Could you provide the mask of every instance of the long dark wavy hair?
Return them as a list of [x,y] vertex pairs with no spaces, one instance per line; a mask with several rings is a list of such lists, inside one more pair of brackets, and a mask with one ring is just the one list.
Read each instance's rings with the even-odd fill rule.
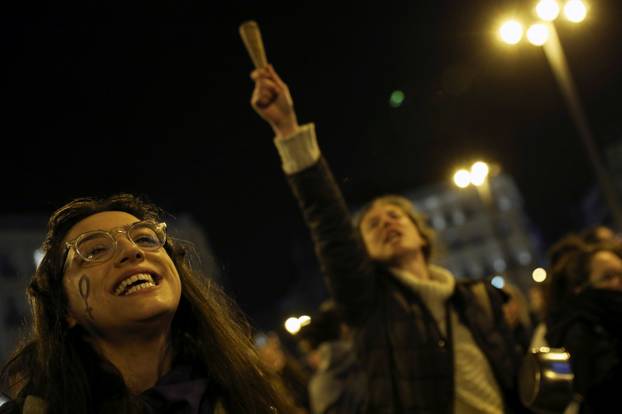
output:
[[[84,330],[78,326],[72,328],[67,324],[68,300],[63,284],[65,246],[62,242],[67,233],[76,223],[93,214],[105,211],[124,211],[140,219],[162,221],[163,210],[132,194],[119,194],[104,199],[82,198],[70,202],[53,213],[49,220],[46,239],[43,244],[44,256],[33,277],[27,292],[32,314],[32,326],[28,335],[0,372],[0,390],[7,391],[19,400],[32,393],[46,400],[49,413],[85,413],[98,412],[94,379],[103,372],[100,367],[110,365],[83,340]],[[250,327],[238,309],[218,287],[191,269],[188,248],[181,242],[169,238],[164,247],[177,268],[181,280],[182,296],[171,326],[171,343],[176,357],[181,356],[204,369],[210,382],[218,389],[217,396],[229,413],[289,413],[290,409],[271,384],[270,374],[264,370],[252,344]],[[112,374],[117,376],[122,389],[116,395],[122,409],[116,412],[141,412],[141,406],[124,385],[119,372],[112,368]]]

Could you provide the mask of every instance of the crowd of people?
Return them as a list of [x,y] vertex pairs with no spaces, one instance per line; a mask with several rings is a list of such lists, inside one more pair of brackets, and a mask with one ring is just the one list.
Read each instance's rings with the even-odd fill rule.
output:
[[534,344],[565,348],[571,355],[574,401],[581,413],[608,412],[622,383],[620,315],[622,311],[622,246],[614,233],[603,227],[564,238],[550,250],[550,276],[541,293],[542,305],[533,313],[523,292],[510,284],[499,290],[486,281],[459,280],[446,269],[433,264],[434,235],[409,200],[399,195],[385,195],[372,200],[352,216],[319,146],[313,124],[299,125],[289,88],[270,66],[253,71],[252,107],[272,127],[282,167],[308,227],[330,296],[299,334],[296,356],[272,333],[256,344],[253,330],[230,299],[214,284],[191,269],[187,245],[168,237],[161,209],[135,196],[123,193],[104,199],[79,198],[60,208],[50,217],[43,258],[27,290],[32,312],[32,328],[0,373],[1,413],[272,413],[322,414],[509,413],[533,412],[518,396],[520,362]]

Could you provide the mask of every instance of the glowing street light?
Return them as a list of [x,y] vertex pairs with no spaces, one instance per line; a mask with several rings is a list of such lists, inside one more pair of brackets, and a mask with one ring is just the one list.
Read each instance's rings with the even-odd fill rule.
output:
[[473,163],[469,170],[465,169],[460,169],[454,174],[453,179],[455,185],[460,188],[465,188],[469,186],[469,185],[473,185],[477,187],[484,186],[486,183],[487,178],[489,174],[490,168],[488,164],[482,161],[478,161]]
[[[559,86],[573,121],[586,148],[588,158],[594,169],[595,175],[603,193],[617,228],[622,228],[622,206],[618,198],[618,192],[602,160],[592,134],[573,79],[554,24],[550,22],[545,22],[531,27],[527,34],[528,40],[535,45],[542,46],[546,57]],[[578,23],[584,20],[587,14],[587,6],[580,0],[569,0],[564,3],[563,12],[566,18],[571,22]],[[504,24],[501,28],[501,39],[508,44],[516,45],[522,36],[522,28],[516,20]],[[552,0],[543,0],[536,8],[536,12],[544,19],[551,19],[555,13]]]
[[295,335],[299,332],[301,328],[301,324],[298,318],[294,317],[291,317],[286,320],[284,325],[286,330],[290,333],[290,334]]
[[523,35],[523,27],[517,20],[511,20],[506,22],[500,27],[499,32],[501,39],[506,43],[512,45],[517,44],[521,39]]
[[309,325],[311,322],[311,317],[307,315],[301,315],[298,319],[299,323],[300,321],[300,326],[303,327]]
[[544,24],[540,23],[536,23],[529,28],[527,32],[527,38],[530,43],[536,46],[541,46],[545,44],[549,37],[549,31],[548,27]]
[[564,9],[564,14],[568,20],[574,23],[578,23],[583,21],[587,14],[587,8],[584,3],[580,0],[570,0],[565,4]]
[[541,283],[545,281],[547,277],[547,273],[545,269],[540,267],[533,270],[532,274],[532,278],[535,282],[540,283]]
[[560,12],[560,8],[559,3],[555,0],[541,0],[537,5],[535,9],[537,16],[541,19],[545,21],[554,21],[558,17]]
[[[540,21],[530,26],[526,33],[527,40],[532,44],[538,46],[544,45],[551,36],[552,26],[552,22],[557,19],[560,13],[560,2],[557,0],[540,0],[535,8],[535,13]],[[499,34],[502,41],[510,45],[515,45],[519,43],[523,36],[523,27],[519,21],[515,20],[508,20],[499,28]],[[587,7],[582,0],[567,0],[563,6],[563,13],[566,19],[574,23],[582,22],[586,18],[587,12]]]
[[311,317],[307,315],[302,315],[298,317],[291,317],[286,320],[284,324],[285,328],[290,334],[295,335],[299,332],[301,328],[310,324],[311,322]]
[[460,188],[464,188],[468,187],[471,183],[471,175],[469,171],[464,169],[460,169],[454,174],[453,178],[454,184]]
[[489,171],[489,167],[486,163],[481,161],[477,161],[471,166],[470,173],[470,180],[473,185],[478,186],[483,185],[488,175]]

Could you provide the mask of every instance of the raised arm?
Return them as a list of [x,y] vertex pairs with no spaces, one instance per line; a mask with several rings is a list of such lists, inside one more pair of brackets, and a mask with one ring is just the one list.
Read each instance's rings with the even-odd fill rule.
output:
[[251,103],[256,112],[270,124],[276,136],[275,142],[292,190],[299,204],[315,245],[316,253],[330,290],[350,324],[356,324],[364,320],[370,303],[375,300],[376,273],[357,232],[353,227],[347,206],[327,164],[320,154],[315,135],[314,126],[310,124],[299,126],[294,109],[293,101],[287,86],[279,77],[270,65],[268,68],[255,70],[251,76],[255,83]]
[[255,83],[255,87],[251,99],[251,105],[260,116],[270,124],[276,136],[276,139],[282,139],[290,136],[297,132],[299,127],[291,95],[287,86],[280,78],[271,65],[261,69],[256,69],[250,74]]

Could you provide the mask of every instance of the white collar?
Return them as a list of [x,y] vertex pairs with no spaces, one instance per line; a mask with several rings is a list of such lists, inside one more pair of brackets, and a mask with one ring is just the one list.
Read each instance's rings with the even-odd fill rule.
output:
[[402,269],[390,268],[391,273],[400,281],[407,286],[424,297],[439,299],[443,301],[451,296],[455,287],[455,279],[449,270],[443,268],[435,265],[429,265],[428,268],[429,279],[425,280],[416,277],[411,273]]

